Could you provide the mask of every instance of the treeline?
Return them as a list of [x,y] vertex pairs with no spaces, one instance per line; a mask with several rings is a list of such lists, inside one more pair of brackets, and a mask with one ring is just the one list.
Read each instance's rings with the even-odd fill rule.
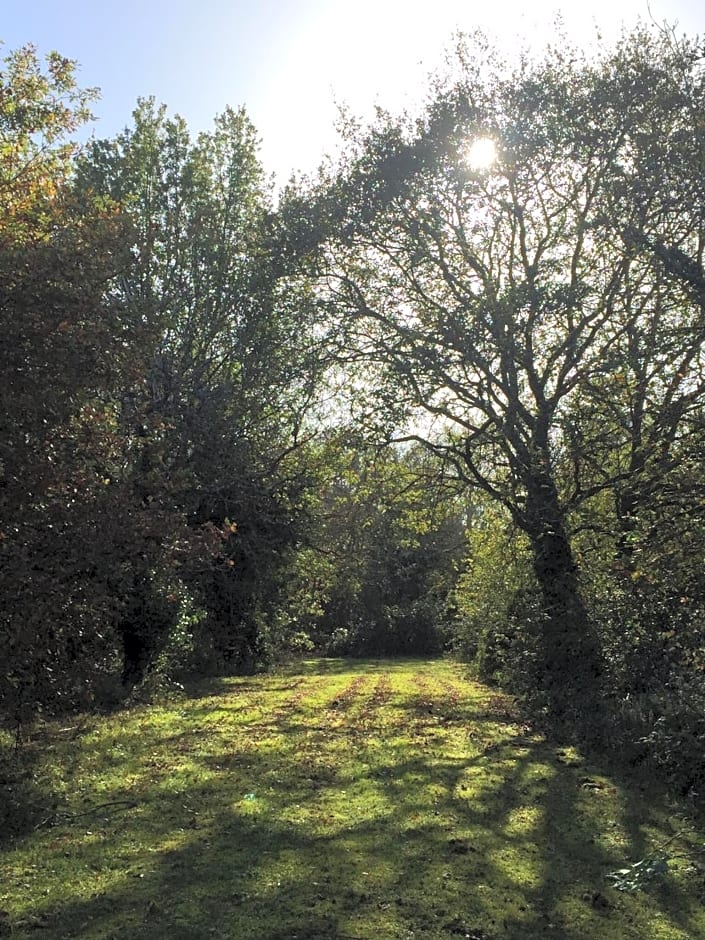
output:
[[[478,40],[459,46],[453,68],[432,82],[427,106],[418,117],[381,115],[366,129],[349,122],[344,156],[312,180],[295,181],[275,200],[257,156],[257,136],[244,111],[228,110],[198,137],[151,100],[139,102],[132,125],[117,137],[76,148],[70,141],[88,115],[92,94],[77,88],[73,65],[55,54],[42,64],[31,47],[9,55],[0,74],[0,462],[0,573],[4,711],[18,721],[42,708],[101,705],[151,677],[256,669],[290,652],[435,653],[451,648],[528,699],[535,711],[665,769],[683,791],[698,789],[705,777],[703,449],[705,445],[705,72],[698,42],[640,29],[589,58],[564,45],[510,67]],[[496,160],[481,168],[467,158],[478,137],[495,142]]]

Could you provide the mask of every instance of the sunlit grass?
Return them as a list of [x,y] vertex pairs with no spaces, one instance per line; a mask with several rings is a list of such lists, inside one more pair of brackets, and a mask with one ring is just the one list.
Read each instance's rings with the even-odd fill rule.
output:
[[206,683],[175,703],[38,728],[21,756],[28,774],[13,781],[13,801],[26,788],[26,825],[3,847],[0,928],[16,937],[88,938],[232,938],[238,940],[328,940],[335,938],[545,938],[616,940],[705,936],[701,873],[693,863],[696,833],[685,833],[678,842],[679,863],[646,894],[620,894],[606,882],[607,873],[647,853],[680,826],[672,807],[651,804],[639,789],[625,789],[572,751],[552,746],[523,722],[507,698],[465,679],[460,666],[447,662],[352,663],[328,660],[305,663],[278,675]]

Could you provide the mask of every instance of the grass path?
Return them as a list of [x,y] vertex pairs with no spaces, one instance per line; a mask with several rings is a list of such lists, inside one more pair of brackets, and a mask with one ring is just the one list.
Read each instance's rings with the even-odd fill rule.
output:
[[[33,764],[22,784],[30,795],[32,825],[1,844],[0,936],[134,940],[451,940],[465,937],[474,940],[698,940],[705,937],[702,836],[637,786],[626,790],[571,750],[551,746],[521,722],[509,699],[465,678],[460,666],[447,662],[354,662],[321,659],[279,675],[212,682],[174,704],[91,718],[72,729],[44,725],[26,747]],[[645,856],[681,829],[668,851],[680,858],[646,891],[620,894],[606,880],[607,873]]]

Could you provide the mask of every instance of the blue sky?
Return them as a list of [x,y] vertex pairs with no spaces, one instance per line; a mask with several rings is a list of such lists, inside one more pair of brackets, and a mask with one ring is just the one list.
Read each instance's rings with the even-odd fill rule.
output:
[[438,64],[454,30],[484,29],[509,51],[522,44],[541,45],[549,38],[557,10],[561,12],[568,32],[579,42],[590,42],[596,24],[608,35],[642,17],[677,23],[686,33],[705,33],[705,2],[699,0],[643,0],[593,0],[592,4],[546,0],[379,0],[80,0],[0,0],[0,36],[8,50],[32,41],[42,54],[52,49],[79,61],[81,85],[101,87],[102,99],[94,109],[99,119],[94,130],[100,136],[111,136],[128,123],[137,97],[151,95],[185,117],[194,131],[209,127],[213,116],[227,105],[245,105],[261,136],[263,163],[283,182],[291,170],[313,171],[323,153],[335,149],[334,125],[338,102],[346,102],[356,114],[365,114],[376,102],[395,111],[421,95],[425,77]]

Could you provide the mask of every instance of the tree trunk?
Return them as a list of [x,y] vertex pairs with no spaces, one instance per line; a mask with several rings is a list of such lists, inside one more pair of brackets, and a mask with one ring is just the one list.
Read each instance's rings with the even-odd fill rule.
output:
[[123,685],[129,688],[140,683],[153,663],[174,623],[174,612],[172,607],[164,603],[154,592],[146,576],[137,574],[134,579],[132,591],[125,609],[119,628],[123,643],[123,666],[122,677]]
[[147,654],[144,639],[140,634],[139,628],[132,624],[124,624],[122,629],[123,651],[122,684],[129,689],[143,681]]
[[556,717],[582,724],[593,720],[598,705],[602,683],[603,666],[599,642],[584,605],[579,589],[578,574],[566,528],[564,513],[553,481],[547,473],[533,476],[528,487],[524,527],[532,546],[534,571],[541,594],[543,612],[540,681],[549,698]]

